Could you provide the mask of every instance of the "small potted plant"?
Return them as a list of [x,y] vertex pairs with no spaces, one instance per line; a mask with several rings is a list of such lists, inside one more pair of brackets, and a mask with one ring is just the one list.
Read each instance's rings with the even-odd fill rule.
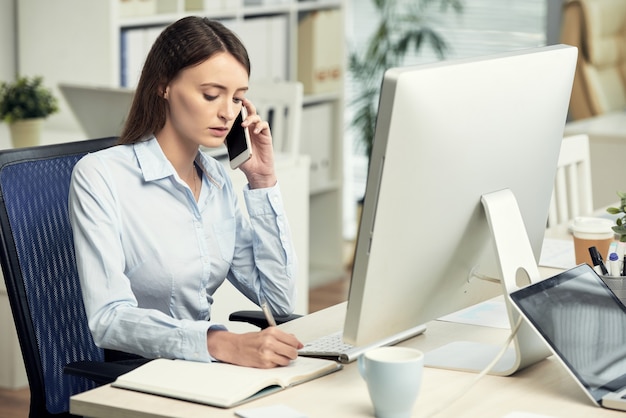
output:
[[51,91],[43,86],[43,79],[39,76],[32,77],[18,77],[15,82],[0,82],[0,119],[8,124],[10,129],[12,142],[14,147],[34,146],[38,144],[43,120],[48,116],[58,111],[58,103]]
[[626,192],[617,192],[617,194],[620,199],[620,203],[619,207],[608,207],[606,211],[610,214],[615,215],[621,214],[615,221],[616,225],[612,227],[613,231],[618,235],[621,242],[626,242]]

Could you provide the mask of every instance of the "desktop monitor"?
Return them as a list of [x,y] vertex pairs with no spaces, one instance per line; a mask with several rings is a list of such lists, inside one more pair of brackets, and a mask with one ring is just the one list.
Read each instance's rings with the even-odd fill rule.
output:
[[499,261],[481,196],[508,188],[515,197],[532,252],[531,258],[536,270],[542,244],[576,63],[577,49],[563,44],[469,59],[444,61],[435,63],[387,70],[382,83],[376,129],[355,253],[343,338],[351,344],[364,345],[496,296],[503,292]]

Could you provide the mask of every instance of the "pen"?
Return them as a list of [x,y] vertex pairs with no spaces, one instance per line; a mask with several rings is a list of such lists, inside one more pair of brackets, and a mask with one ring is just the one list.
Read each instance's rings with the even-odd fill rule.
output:
[[612,253],[616,253],[618,256],[619,258],[618,247],[618,242],[616,241],[612,241],[609,246],[609,248],[606,256],[606,260],[610,260],[610,257]]
[[608,275],[608,271],[605,266],[601,255],[598,250],[595,246],[591,246],[593,247],[589,247],[589,253],[594,266],[594,269],[599,270],[597,269],[601,270],[597,273],[604,275]]
[[277,325],[272,313],[265,299],[262,299],[261,304],[261,308],[270,327],[271,326],[275,326]]
[[617,277],[621,276],[622,272],[622,269],[621,262],[617,253],[616,252],[612,252],[608,257],[608,261],[610,273],[611,276]]

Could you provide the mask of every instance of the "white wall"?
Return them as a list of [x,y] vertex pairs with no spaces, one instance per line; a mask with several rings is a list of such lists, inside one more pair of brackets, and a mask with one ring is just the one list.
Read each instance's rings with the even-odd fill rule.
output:
[[16,56],[16,42],[15,11],[16,7],[15,4],[17,0],[0,0],[0,81],[11,81],[15,78]]

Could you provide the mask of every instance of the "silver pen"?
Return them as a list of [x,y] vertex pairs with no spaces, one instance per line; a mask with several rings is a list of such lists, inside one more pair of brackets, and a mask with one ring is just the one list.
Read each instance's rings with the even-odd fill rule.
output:
[[277,326],[276,322],[272,313],[264,297],[261,301],[261,308],[270,327],[271,326]]

